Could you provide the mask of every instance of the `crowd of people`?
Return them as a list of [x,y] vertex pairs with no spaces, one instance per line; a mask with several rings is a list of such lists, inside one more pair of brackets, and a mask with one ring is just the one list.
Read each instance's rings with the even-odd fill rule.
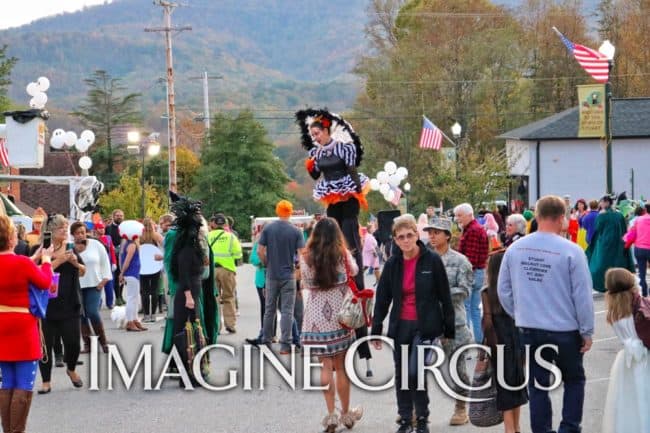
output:
[[[375,305],[370,334],[381,335],[388,317],[387,335],[414,354],[420,344],[440,344],[447,357],[468,343],[482,343],[491,347],[493,364],[505,363],[505,382],[513,387],[524,382],[529,368],[529,387],[516,390],[496,383],[496,407],[503,413],[505,433],[520,433],[520,408],[529,402],[532,432],[552,432],[552,411],[548,393],[533,384],[550,385],[550,375],[536,359],[524,359],[524,346],[557,345],[558,353],[544,353],[543,360],[555,364],[562,373],[565,395],[559,432],[580,431],[585,383],[583,356],[591,348],[594,323],[592,290],[607,291],[607,320],[625,346],[613,365],[603,427],[608,432],[650,430],[648,417],[628,407],[622,409],[616,396],[625,391],[636,393],[647,402],[647,350],[634,330],[633,301],[647,294],[646,274],[650,248],[650,213],[642,206],[625,218],[607,195],[599,201],[578,200],[569,210],[565,199],[549,196],[540,199],[533,210],[510,214],[475,210],[467,202],[453,208],[453,219],[428,210],[418,221],[408,213],[393,220],[390,241],[380,240],[375,219],[359,229],[361,267],[336,218],[317,217],[307,227],[291,224],[292,204],[284,199],[276,205],[277,221],[254,228],[250,263],[256,267],[255,284],[260,302],[260,334],[245,341],[256,346],[280,343],[279,355],[291,354],[308,344],[320,346],[313,353],[323,365],[320,376],[327,411],[322,427],[330,433],[342,426],[351,428],[362,418],[363,408],[350,404],[350,384],[343,363],[347,350],[360,334],[341,325],[333,313],[340,309],[352,279],[364,273],[374,277]],[[213,214],[206,222],[197,201],[176,196],[171,213],[161,216],[156,225],[147,217],[134,237],[123,232],[124,213],[116,208],[107,220],[69,223],[65,216],[36,213],[30,234],[6,217],[0,217],[0,259],[17,271],[0,283],[0,366],[4,386],[0,392],[0,408],[4,431],[24,431],[37,366],[41,374],[40,395],[52,392],[52,365],[63,365],[73,386],[82,389],[83,381],[76,371],[81,355],[90,350],[90,335],[97,335],[101,350],[108,352],[108,342],[99,308],[125,308],[127,332],[142,332],[159,314],[166,313],[162,350],[168,354],[188,320],[199,320],[207,341],[214,343],[219,332],[237,333],[238,310],[236,272],[242,258],[242,245],[224,213]],[[396,387],[398,433],[428,433],[429,401],[427,389],[417,389],[416,378],[396,351],[394,357],[396,384],[407,370],[406,388]],[[50,299],[39,330],[38,321],[29,313],[28,285],[50,290],[52,275],[58,275],[57,296]],[[162,271],[142,273],[141,247],[148,244],[158,248]],[[460,426],[469,422],[467,402],[458,398],[448,424]],[[460,357],[456,366],[464,383],[471,383],[466,357]],[[8,331],[20,320],[20,335]],[[639,275],[635,278],[632,257],[636,258]],[[466,396],[468,392],[456,386],[454,392]],[[383,347],[379,340],[372,341],[376,351]],[[17,339],[30,344],[10,344]]]
[[[448,357],[471,342],[490,346],[492,365],[506,364],[504,382],[496,380],[496,409],[502,413],[505,433],[521,433],[520,408],[529,402],[532,433],[554,432],[551,401],[546,390],[552,379],[546,367],[554,363],[563,376],[564,396],[559,433],[580,432],[585,394],[584,354],[591,349],[594,326],[593,290],[606,293],[607,320],[624,346],[613,365],[602,430],[609,432],[650,432],[650,416],[646,415],[650,382],[646,348],[635,329],[633,315],[648,292],[646,281],[647,263],[650,258],[650,208],[640,206],[632,212],[622,212],[609,195],[592,201],[546,196],[539,199],[534,208],[510,214],[506,206],[476,211],[470,203],[458,204],[447,217],[429,206],[417,221],[410,213],[398,217],[382,230],[374,219],[359,227],[360,208],[367,208],[368,178],[357,170],[364,152],[358,137],[344,118],[324,110],[304,110],[296,113],[308,159],[305,167],[315,180],[314,197],[327,211],[304,228],[292,225],[293,204],[283,199],[276,204],[276,221],[254,228],[250,261],[256,268],[254,284],[259,298],[259,334],[244,341],[256,347],[279,345],[278,356],[293,355],[307,345],[322,365],[320,377],[326,412],[321,424],[327,433],[353,428],[363,417],[363,408],[350,403],[350,382],[343,362],[352,343],[367,335],[382,336],[387,318],[386,335],[407,351],[408,358],[394,350],[398,433],[429,433],[429,392],[417,384],[419,346],[438,345]],[[207,344],[216,343],[219,333],[237,334],[239,313],[237,271],[243,260],[242,244],[230,218],[220,211],[205,219],[200,202],[170,192],[171,212],[157,219],[125,220],[124,212],[116,208],[106,220],[97,215],[92,222],[69,222],[64,216],[35,211],[32,231],[14,225],[10,218],[0,215],[0,267],[16,270],[0,281],[0,368],[3,380],[0,392],[0,413],[4,432],[24,432],[38,366],[41,376],[40,395],[52,393],[52,366],[63,366],[74,388],[85,386],[76,369],[95,334],[104,353],[109,346],[100,311],[102,305],[124,316],[126,332],[142,332],[164,312],[164,331],[160,349],[169,355],[174,347],[187,358],[182,336],[190,334]],[[336,318],[351,292],[375,299],[371,322],[350,329]],[[456,401],[449,425],[464,425],[470,421],[466,390],[450,380]],[[30,307],[32,293],[48,289],[53,294],[40,321]],[[532,351],[550,344],[559,351],[542,350],[540,358],[524,359],[524,345]],[[471,383],[465,356],[455,366],[463,383]],[[638,410],[620,403],[625,392],[637,396]],[[370,345],[365,341],[357,350],[360,359],[371,359]],[[373,289],[365,289],[365,273],[374,277]],[[376,351],[384,347],[380,339],[371,340]]]

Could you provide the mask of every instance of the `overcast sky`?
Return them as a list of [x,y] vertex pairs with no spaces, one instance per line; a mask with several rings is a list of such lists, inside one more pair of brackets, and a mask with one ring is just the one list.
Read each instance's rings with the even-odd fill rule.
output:
[[3,6],[0,15],[0,29],[15,27],[25,24],[40,18],[65,12],[71,12],[79,10],[84,6],[88,6],[102,4],[111,1],[103,0],[6,0],[2,0]]

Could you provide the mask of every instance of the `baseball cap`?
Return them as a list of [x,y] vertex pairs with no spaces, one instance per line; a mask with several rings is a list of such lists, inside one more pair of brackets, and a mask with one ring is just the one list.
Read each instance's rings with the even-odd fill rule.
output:
[[218,225],[225,225],[226,223],[226,217],[222,214],[215,214],[209,219],[213,222]]
[[433,230],[439,230],[446,231],[451,233],[452,224],[450,219],[441,217],[437,217],[433,219],[431,224],[422,229],[426,231]]

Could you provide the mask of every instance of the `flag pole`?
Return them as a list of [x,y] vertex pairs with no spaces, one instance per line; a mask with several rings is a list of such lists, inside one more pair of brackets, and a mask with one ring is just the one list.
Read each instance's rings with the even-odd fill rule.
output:
[[[445,138],[456,148],[458,147],[457,143],[452,140],[446,135],[442,129],[436,126],[440,131],[443,137]],[[423,120],[426,119],[428,120],[424,114],[422,116]]]

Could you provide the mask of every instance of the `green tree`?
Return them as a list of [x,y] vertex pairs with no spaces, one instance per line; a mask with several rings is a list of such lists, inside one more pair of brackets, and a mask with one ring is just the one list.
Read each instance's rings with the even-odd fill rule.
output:
[[7,57],[6,53],[7,45],[3,45],[0,49],[0,119],[4,119],[2,113],[10,108],[11,102],[7,95],[7,88],[11,83],[9,77],[14,66],[18,60],[16,57]]
[[[177,171],[177,187],[179,193],[184,194],[191,192],[195,184],[197,172],[201,164],[199,159],[196,154],[186,147],[179,146],[176,153]],[[164,190],[168,187],[169,182],[168,159],[168,153],[165,151],[145,163],[145,179]]]
[[[465,171],[481,173],[480,158],[490,158],[501,151],[504,146],[494,137],[509,128],[522,125],[513,112],[526,111],[527,89],[521,78],[527,66],[526,46],[521,43],[523,32],[515,17],[504,8],[485,0],[460,0],[452,2],[441,0],[373,0],[370,12],[370,24],[366,30],[372,43],[370,54],[359,62],[355,71],[366,81],[364,91],[360,92],[355,107],[357,114],[350,117],[363,139],[367,155],[361,170],[372,177],[388,159],[409,168],[409,181],[414,188],[408,199],[414,209],[442,201],[471,201],[483,193],[496,176],[465,182]],[[423,114],[444,131],[456,120],[462,125],[464,132],[459,179],[455,177],[455,166],[442,166],[441,153],[417,148]],[[503,159],[494,159],[495,165],[488,171],[502,174],[506,169]],[[372,194],[370,198],[371,210],[386,204]],[[450,190],[448,182],[458,187]],[[444,146],[454,145],[445,141]]]
[[[104,193],[100,196],[99,203],[105,213],[109,212],[114,209],[118,208],[124,211],[126,219],[140,219],[142,216],[141,188],[139,176],[124,173],[120,178],[119,184],[114,188]],[[166,194],[162,192],[147,182],[145,185],[145,215],[156,219],[168,211]]]
[[83,80],[88,87],[88,92],[84,101],[71,114],[79,118],[84,126],[93,130],[96,137],[95,145],[91,149],[91,154],[94,162],[95,172],[98,176],[107,175],[105,180],[109,185],[115,181],[113,174],[114,170],[114,163],[124,157],[124,151],[115,152],[112,141],[112,132],[115,127],[122,124],[141,124],[141,114],[137,106],[141,95],[137,93],[126,93],[127,87],[121,84],[121,78],[114,78],[107,72],[103,70],[96,70],[91,77]]
[[253,215],[270,216],[274,215],[275,203],[286,196],[285,187],[289,179],[285,172],[284,164],[273,154],[274,146],[268,138],[262,125],[253,118],[252,112],[244,111],[235,116],[220,114],[214,116],[208,140],[201,153],[201,165],[197,173],[193,194],[204,202],[203,208],[206,215],[216,211],[220,211],[235,218],[236,229],[242,238],[250,238],[250,224],[249,217]]

